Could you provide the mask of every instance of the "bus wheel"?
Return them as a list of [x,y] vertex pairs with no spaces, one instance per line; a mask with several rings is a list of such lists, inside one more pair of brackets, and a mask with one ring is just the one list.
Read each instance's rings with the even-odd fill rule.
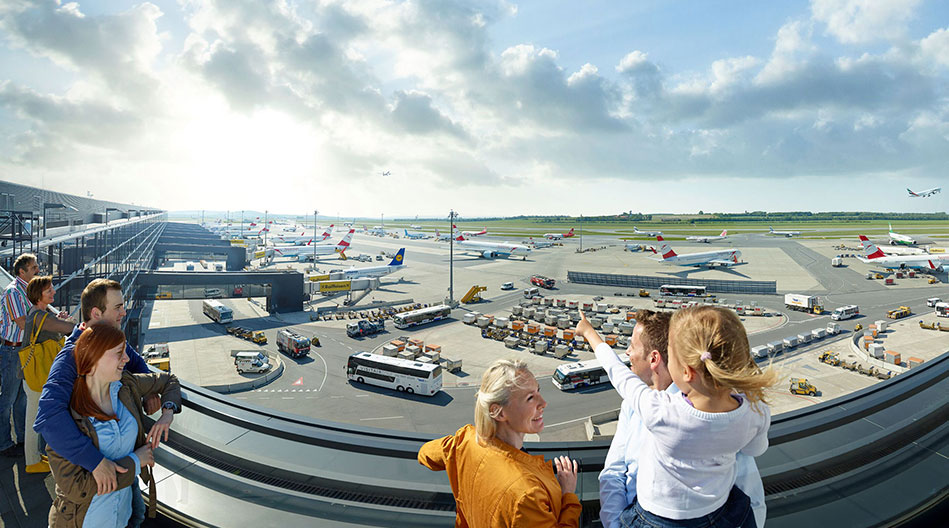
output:
[[397,391],[400,392],[404,391],[405,389],[402,385],[398,385],[396,388]]
[[410,394],[414,393],[414,389],[411,387],[406,387],[406,392]]
[[245,372],[241,369],[237,369],[238,374],[242,374]]
[[362,383],[364,383],[364,378],[362,377],[357,377],[357,382]]

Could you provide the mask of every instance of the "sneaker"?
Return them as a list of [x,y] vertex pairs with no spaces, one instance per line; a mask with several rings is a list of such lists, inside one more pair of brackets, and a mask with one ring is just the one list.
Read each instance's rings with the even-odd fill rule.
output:
[[26,473],[49,473],[50,469],[49,462],[41,461],[33,464],[27,465],[25,469]]
[[23,444],[19,443],[12,446],[2,451],[0,451],[0,455],[11,458],[16,457],[24,456],[24,451]]

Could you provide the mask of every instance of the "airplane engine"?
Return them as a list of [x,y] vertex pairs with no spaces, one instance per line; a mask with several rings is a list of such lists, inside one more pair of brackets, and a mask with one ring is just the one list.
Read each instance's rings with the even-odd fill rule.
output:
[[487,259],[491,259],[495,258],[496,254],[494,252],[490,251],[484,251],[482,254],[483,257]]

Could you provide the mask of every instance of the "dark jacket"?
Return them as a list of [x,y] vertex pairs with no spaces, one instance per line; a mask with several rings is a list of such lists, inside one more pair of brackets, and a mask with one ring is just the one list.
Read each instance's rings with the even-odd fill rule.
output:
[[[97,485],[92,472],[70,462],[55,452],[51,446],[47,446],[50,467],[55,481],[56,496],[51,507],[48,520],[50,528],[81,527],[87,511],[97,491]],[[132,374],[125,370],[122,377],[122,385],[118,393],[118,399],[136,419],[138,427],[138,437],[135,443],[136,450],[146,443],[146,433],[143,424],[142,398],[153,394],[161,394],[162,403],[171,402],[176,405],[176,412],[180,412],[181,404],[180,386],[175,376],[167,373]],[[129,470],[125,473],[116,473],[118,489],[133,485],[135,476],[134,459],[129,456],[115,462]],[[98,440],[94,427],[88,418],[78,415],[74,410],[70,409],[75,425],[83,435],[87,436],[98,449]],[[149,466],[141,469],[141,477],[149,486],[149,516],[154,518],[156,497],[154,479]]]

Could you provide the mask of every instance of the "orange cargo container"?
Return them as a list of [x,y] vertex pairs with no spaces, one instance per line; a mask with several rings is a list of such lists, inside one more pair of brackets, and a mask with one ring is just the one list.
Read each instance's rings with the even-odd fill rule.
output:
[[627,311],[626,314],[626,320],[629,321],[635,318],[636,311]]
[[885,351],[884,356],[884,362],[892,364],[897,365],[901,364],[901,358],[900,353],[892,351]]
[[527,326],[527,333],[530,334],[536,334],[538,333],[540,329],[540,325],[536,323],[528,323]]
[[423,340],[415,339],[409,339],[408,342],[409,345],[416,346],[420,348],[420,349],[424,348],[424,342]]
[[564,330],[563,331],[563,339],[567,340],[568,341],[572,341],[574,338],[575,334],[574,330],[566,329]]
[[397,347],[398,351],[400,352],[404,351],[406,344],[406,343],[400,340],[394,340],[390,342],[390,344]]
[[520,331],[524,329],[524,322],[519,320],[516,320],[511,322],[511,326],[512,330],[516,331]]
[[614,334],[609,334],[605,336],[605,342],[610,346],[615,346],[617,341],[617,336]]
[[436,352],[440,353],[441,349],[441,345],[428,344],[430,345],[426,345],[424,349],[426,353],[431,352]]
[[484,317],[488,318],[489,324],[493,322],[495,317],[496,316],[490,315],[485,315]]
[[543,329],[543,335],[546,337],[555,337],[557,332],[557,328],[553,327],[545,326]]
[[920,358],[916,357],[910,357],[907,359],[908,365],[910,368],[914,368],[919,366],[923,364],[924,360]]

